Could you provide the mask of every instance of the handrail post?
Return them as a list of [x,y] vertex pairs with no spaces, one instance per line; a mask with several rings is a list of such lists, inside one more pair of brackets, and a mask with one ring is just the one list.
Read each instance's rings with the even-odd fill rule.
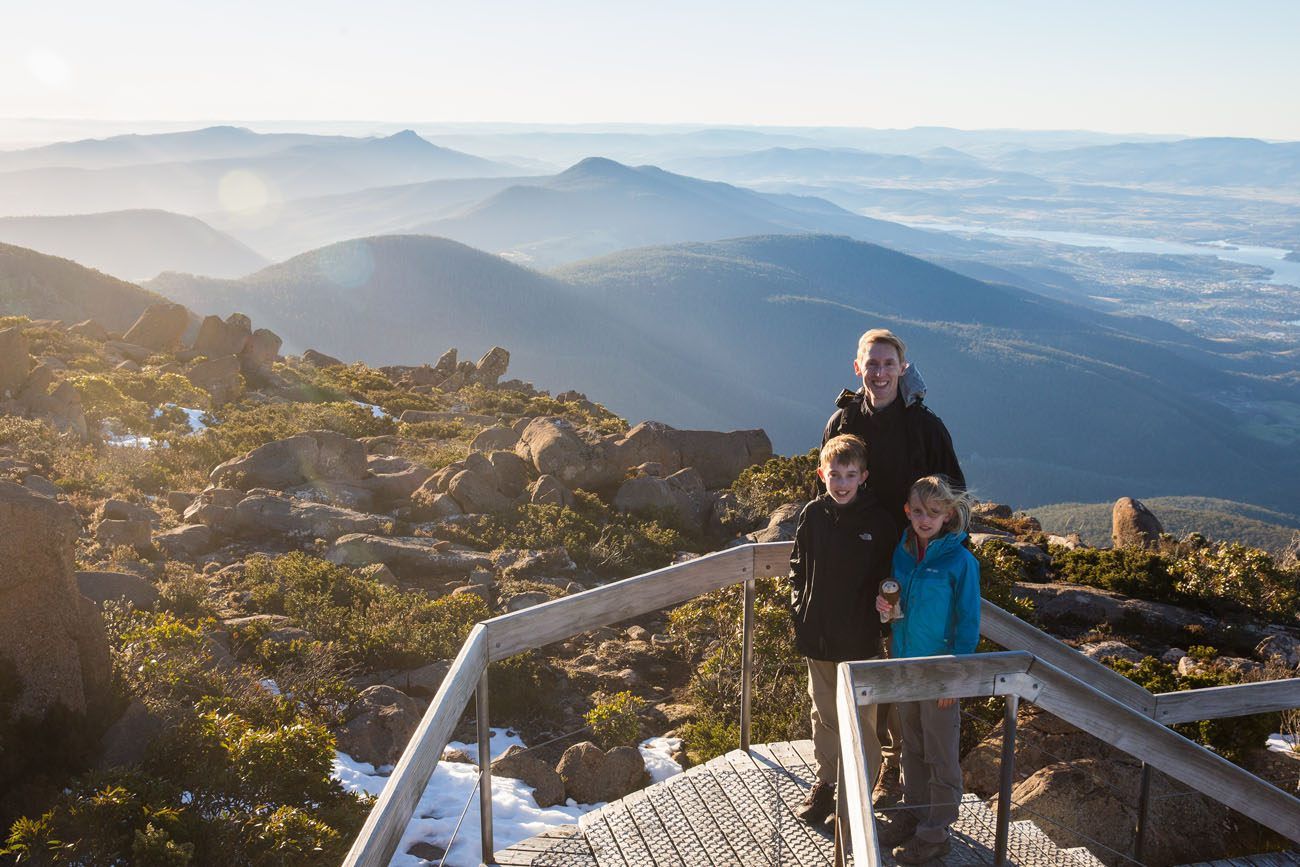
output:
[[996,831],[993,867],[1004,867],[1008,848],[1011,801],[1011,791],[1014,781],[1014,758],[1019,696],[1013,692],[1005,695],[1005,705],[1000,772],[1000,782],[996,820]]
[[489,699],[488,674],[486,667],[480,677],[476,695],[476,706],[478,749],[480,772],[479,786],[481,849],[482,865],[495,865],[495,855],[492,808],[491,757],[491,734],[489,726]]
[[1152,769],[1147,763],[1143,761],[1141,771],[1138,807],[1134,833],[1133,854],[1133,859],[1141,864],[1144,860],[1145,838],[1148,823],[1149,799],[1152,773]]
[[751,710],[754,632],[755,626],[755,604],[756,588],[755,581],[752,577],[744,582],[743,599],[743,620],[740,728],[740,748],[748,753],[751,743]]

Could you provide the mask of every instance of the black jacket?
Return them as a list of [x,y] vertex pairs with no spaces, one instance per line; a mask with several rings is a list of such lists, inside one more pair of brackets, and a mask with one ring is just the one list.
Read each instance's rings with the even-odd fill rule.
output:
[[790,568],[791,604],[797,647],[802,654],[814,659],[836,662],[871,658],[881,654],[881,623],[874,604],[880,582],[889,576],[893,551],[900,537],[893,522],[868,489],[862,488],[853,502],[841,509],[827,493],[808,503],[799,517]]
[[950,434],[941,420],[917,397],[906,403],[898,399],[880,413],[881,419],[896,419],[901,429],[898,436],[877,436],[880,425],[869,408],[864,408],[864,391],[860,389],[856,392],[843,391],[836,402],[837,408],[828,421],[823,434],[822,443],[839,434],[853,434],[867,443],[868,465],[867,488],[875,492],[877,499],[888,511],[901,531],[906,524],[902,508],[912,484],[919,478],[934,474],[946,476],[953,485],[965,489],[966,482],[954,451]]

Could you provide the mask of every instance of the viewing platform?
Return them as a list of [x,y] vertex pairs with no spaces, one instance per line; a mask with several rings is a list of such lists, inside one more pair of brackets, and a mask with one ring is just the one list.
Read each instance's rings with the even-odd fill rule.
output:
[[[715,865],[719,867],[816,867],[834,864],[834,841],[830,823],[815,828],[794,818],[794,812],[814,782],[811,740],[755,745],[748,752],[736,750],[586,814],[579,824],[541,834],[496,853],[496,863],[504,867],[675,867],[682,865]],[[976,796],[966,796],[953,832],[952,849],[941,861],[948,867],[993,864],[996,829],[995,815]],[[1030,821],[1012,823],[1008,854],[1012,863],[1034,867],[1102,867],[1086,849],[1060,849]],[[893,866],[896,862],[885,853],[879,863]]]

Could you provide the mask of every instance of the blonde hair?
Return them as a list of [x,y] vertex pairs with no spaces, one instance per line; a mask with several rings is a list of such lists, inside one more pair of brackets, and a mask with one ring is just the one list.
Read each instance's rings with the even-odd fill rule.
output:
[[871,345],[877,343],[883,343],[893,346],[897,352],[900,365],[906,365],[906,346],[900,338],[888,329],[879,328],[867,331],[859,338],[857,360],[860,364],[867,356]]
[[867,452],[865,442],[854,435],[842,434],[834,437],[827,441],[822,447],[819,454],[819,467],[826,467],[836,463],[855,465],[865,471],[867,467]]
[[945,477],[938,475],[930,475],[919,479],[910,487],[909,498],[916,496],[923,505],[933,503],[952,512],[952,516],[945,521],[941,532],[965,531],[969,528],[973,498],[967,491],[954,489]]

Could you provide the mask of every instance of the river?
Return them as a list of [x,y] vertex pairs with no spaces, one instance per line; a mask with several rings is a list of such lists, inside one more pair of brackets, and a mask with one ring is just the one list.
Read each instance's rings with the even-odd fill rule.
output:
[[1272,270],[1271,283],[1288,285],[1300,288],[1300,262],[1286,261],[1286,249],[1221,243],[1215,244],[1194,244],[1139,237],[1105,235],[1076,232],[1029,229],[1014,229],[946,223],[906,223],[911,227],[920,229],[985,234],[1014,238],[1029,238],[1072,246],[1107,248],[1123,252],[1136,252],[1175,255],[1213,256],[1228,261],[1260,266]]

